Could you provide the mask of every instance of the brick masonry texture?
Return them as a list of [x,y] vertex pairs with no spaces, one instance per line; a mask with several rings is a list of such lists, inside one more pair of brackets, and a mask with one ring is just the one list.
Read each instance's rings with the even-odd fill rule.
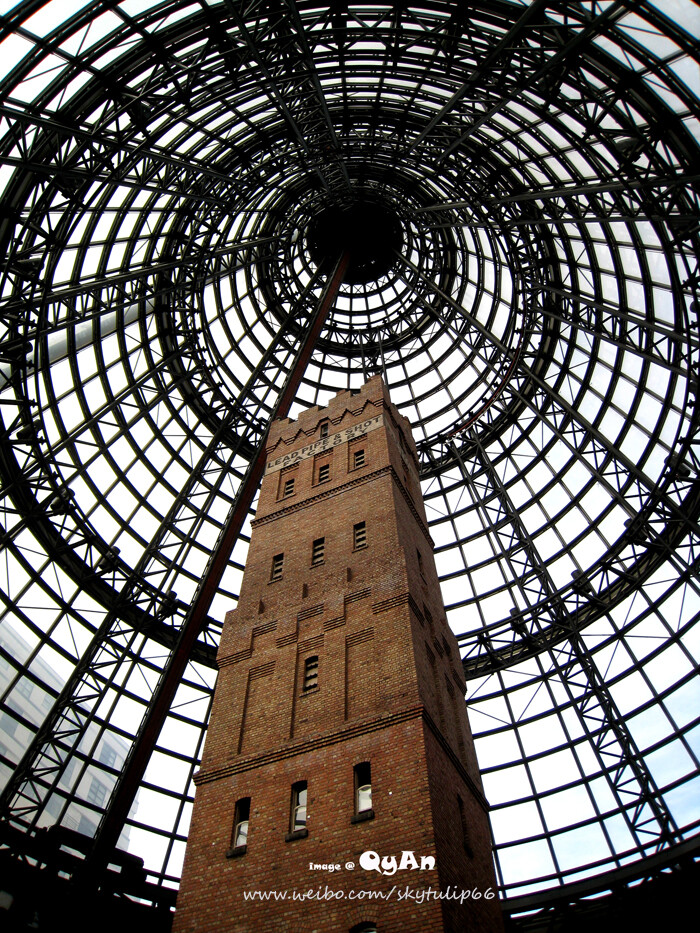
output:
[[[498,899],[432,900],[398,899],[403,891],[495,891],[486,809],[464,702],[465,687],[457,643],[446,622],[419,485],[417,457],[407,421],[393,407],[380,377],[373,377],[358,393],[340,392],[326,409],[309,409],[297,419],[274,422],[268,439],[268,462],[274,465],[263,480],[239,602],[226,618],[218,658],[220,670],[197,791],[173,933],[349,932],[356,924],[375,922],[380,933],[501,931]],[[399,858],[404,851],[435,858],[435,868],[400,870],[388,876],[359,866],[360,855],[369,850]],[[355,812],[354,766],[366,762],[371,766],[372,814],[360,820]],[[306,832],[289,836],[292,785],[305,780],[308,789]],[[231,850],[236,801],[251,798],[246,850]],[[244,892],[287,892],[287,900],[245,901]],[[292,900],[292,891],[343,894],[343,898]],[[305,668],[309,658],[318,659],[318,683],[304,685]],[[312,544],[323,539],[323,561],[312,565]],[[340,871],[310,870],[309,863],[341,865]],[[366,537],[357,548],[354,527],[363,522]]]

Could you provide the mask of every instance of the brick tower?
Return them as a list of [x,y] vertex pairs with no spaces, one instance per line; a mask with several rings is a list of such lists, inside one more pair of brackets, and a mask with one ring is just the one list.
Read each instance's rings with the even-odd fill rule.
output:
[[174,928],[175,933],[294,933],[375,930],[385,933],[497,931],[502,928],[493,872],[486,809],[463,698],[465,687],[456,640],[446,622],[418,479],[417,460],[408,422],[396,412],[378,375],[356,393],[340,392],[325,410],[309,409],[296,420],[275,421],[269,437],[268,456],[238,607],[227,615],[218,657],[219,676],[197,791]]

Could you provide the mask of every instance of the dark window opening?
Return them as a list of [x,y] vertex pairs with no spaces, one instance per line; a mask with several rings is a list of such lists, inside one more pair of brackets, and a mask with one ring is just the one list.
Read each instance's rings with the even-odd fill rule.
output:
[[235,806],[233,831],[231,841],[231,847],[227,853],[228,858],[244,854],[246,850],[250,815],[250,807],[251,797],[246,797],[238,800]]
[[298,474],[298,468],[295,466],[284,468],[279,475],[279,481],[277,496],[279,500],[289,497],[295,494],[296,490],[296,481]]
[[273,556],[272,561],[271,575],[270,579],[273,581],[281,579],[283,574],[284,553],[281,553]]
[[366,523],[364,521],[358,523],[353,526],[353,546],[354,550],[366,547],[367,545]]
[[324,438],[328,437],[329,433],[329,423],[326,421],[321,424],[320,429],[320,438]]
[[286,837],[287,841],[308,836],[307,825],[307,781],[300,781],[292,785],[290,812],[290,827],[289,832]]
[[374,813],[372,803],[372,794],[371,769],[370,762],[362,762],[354,765],[354,816],[351,822],[360,822],[374,817]]
[[307,787],[306,782],[300,782],[293,788],[293,800],[291,830],[294,831],[305,828],[307,821]]
[[305,660],[304,671],[303,691],[307,692],[318,687],[318,683],[319,661],[318,656],[311,656]]
[[313,566],[324,563],[325,557],[325,538],[322,537],[313,541],[312,550],[312,558],[311,562]]
[[353,468],[356,469],[361,467],[365,465],[365,449],[354,450],[353,459]]
[[327,464],[322,464],[319,468],[318,479],[319,483],[327,481],[330,479],[330,464],[326,463]]

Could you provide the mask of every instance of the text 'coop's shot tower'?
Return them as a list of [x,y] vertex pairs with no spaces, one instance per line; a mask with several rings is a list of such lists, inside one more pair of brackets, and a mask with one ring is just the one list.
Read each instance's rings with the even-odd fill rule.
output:
[[[238,607],[227,616],[218,657],[220,672],[198,786],[174,931],[203,931],[349,930],[422,931],[500,930],[498,899],[399,900],[398,892],[410,888],[454,893],[495,890],[486,808],[464,702],[464,680],[456,641],[446,622],[418,479],[416,456],[408,422],[393,408],[381,378],[375,375],[358,393],[341,392],[325,410],[309,409],[295,421],[279,420],[270,431],[267,462]],[[369,849],[383,856],[412,852],[406,867],[390,874],[360,867],[359,857]],[[292,900],[292,893],[327,887],[338,895],[330,900]],[[287,892],[286,900],[245,900],[254,892]],[[329,873],[309,865],[341,864],[341,871]],[[357,891],[381,892],[385,898],[352,897]]]

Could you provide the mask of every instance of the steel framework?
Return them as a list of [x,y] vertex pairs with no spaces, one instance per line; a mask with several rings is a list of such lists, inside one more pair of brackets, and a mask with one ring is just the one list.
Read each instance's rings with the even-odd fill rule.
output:
[[[414,429],[449,621],[458,635],[469,682],[468,702],[488,798],[503,896],[529,895],[645,859],[657,866],[698,834],[699,765],[700,362],[700,9],[690,0],[490,0],[369,3],[244,0],[25,0],[2,13],[0,107],[0,490],[3,616],[0,626],[0,835],[20,858],[29,857],[38,829],[58,823],[87,835],[85,871],[94,874],[113,857],[116,842],[142,857],[152,883],[177,887],[224,612],[236,604],[262,448],[271,417],[317,404],[379,372]],[[384,248],[366,235],[379,217],[393,233]],[[326,251],[318,224],[331,215],[340,231]]]

